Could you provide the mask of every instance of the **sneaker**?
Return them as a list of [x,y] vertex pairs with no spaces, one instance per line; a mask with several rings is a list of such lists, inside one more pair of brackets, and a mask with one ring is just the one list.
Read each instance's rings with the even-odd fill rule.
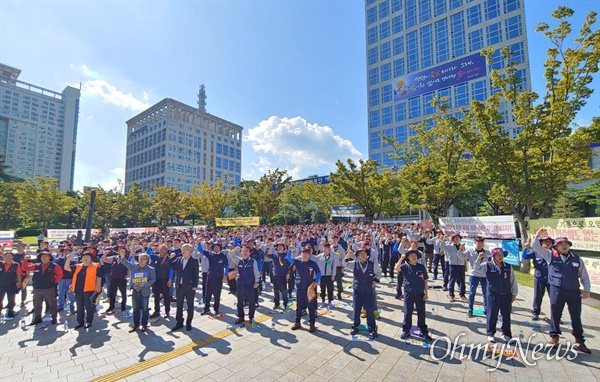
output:
[[448,289],[445,285],[442,289],[444,291],[448,291]]
[[206,309],[201,313],[202,316],[210,314],[210,310]]
[[377,332],[375,331],[371,331],[369,332],[371,337],[373,338],[377,338],[378,336]]
[[78,324],[73,328],[76,330],[77,330],[84,327],[84,326],[83,322],[82,324]]
[[147,330],[147,326],[142,326],[141,330],[142,332],[146,332]]
[[488,342],[492,343],[496,343],[495,337],[493,336],[488,336]]
[[467,313],[467,317],[469,318],[472,318],[473,317],[473,313],[474,312],[470,311]]
[[148,317],[151,319],[160,317],[160,313],[156,312],[153,313],[153,314]]
[[219,316],[220,314],[221,313],[217,310],[215,310],[214,314],[215,316]]
[[512,337],[505,335],[502,336],[502,337],[505,342],[509,344],[512,344],[516,342]]
[[92,324],[90,323],[86,323],[84,327],[86,329],[90,328]]
[[239,318],[235,321],[235,325],[238,325],[244,323],[244,318]]
[[448,298],[450,302],[455,302],[455,298],[449,295],[447,295],[447,299]]
[[534,321],[540,320],[539,319],[539,315],[537,314],[532,314],[532,318],[530,318]]
[[279,304],[275,304],[273,308],[273,310],[275,310],[279,309],[280,305]]
[[431,342],[432,341],[432,337],[427,333],[420,333],[419,336],[420,337],[426,340],[427,341]]
[[406,332],[403,331],[400,337],[402,339],[406,339],[410,337],[410,333]]
[[379,319],[381,318],[380,314],[378,310],[375,310],[374,313],[375,319]]
[[359,329],[355,327],[353,328],[352,329],[352,330],[350,334],[353,335],[357,334],[359,333]]
[[133,333],[137,331],[139,327],[137,326],[132,327],[129,331],[129,333]]

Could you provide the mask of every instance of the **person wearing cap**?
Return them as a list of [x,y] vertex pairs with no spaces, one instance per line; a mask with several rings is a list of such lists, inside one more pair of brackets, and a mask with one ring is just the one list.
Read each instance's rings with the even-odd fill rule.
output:
[[72,273],[72,289],[74,293],[77,306],[77,324],[74,329],[79,329],[85,326],[86,329],[90,327],[93,321],[93,318],[96,311],[96,306],[92,300],[94,293],[101,293],[102,275],[102,268],[100,264],[92,262],[92,254],[88,252],[84,252],[81,257],[81,262],[75,265],[71,263],[73,255],[69,254],[67,255],[64,266],[65,271]]
[[255,310],[255,294],[253,289],[257,289],[260,281],[260,275],[258,270],[258,266],[255,260],[250,257],[250,249],[244,246],[241,250],[241,259],[237,264],[236,268],[237,282],[237,312],[238,318],[235,322],[236,325],[243,323],[245,320],[244,304],[247,300],[249,308],[249,319],[251,323],[254,320]]
[[[250,237],[247,241],[247,245],[251,251],[250,255],[257,263],[259,270],[262,275],[264,252],[260,249],[256,247],[255,240]],[[255,293],[256,297],[255,302],[256,307],[259,307],[259,296],[262,292],[262,283],[259,283],[258,289],[255,289]]]
[[197,259],[192,257],[193,246],[190,244],[185,244],[182,248],[182,256],[177,258],[175,253],[170,253],[168,262],[169,266],[174,270],[177,300],[176,325],[170,330],[175,331],[183,328],[183,311],[184,299],[187,305],[186,331],[191,331],[194,312],[194,301],[196,290],[198,286],[199,263]]
[[[585,340],[581,318],[581,310],[582,298],[589,298],[591,287],[590,279],[583,260],[571,251],[572,242],[566,237],[558,237],[554,239],[554,243],[551,250],[542,246],[539,239],[548,237],[548,231],[542,228],[536,234],[532,241],[532,247],[537,256],[545,260],[548,264],[548,278],[551,313],[550,332],[551,339],[548,344],[554,347],[558,346],[561,331],[560,326],[561,317],[566,303],[570,314],[572,325],[572,334],[575,338],[574,349],[588,354],[592,351],[585,344]],[[584,291],[579,291],[582,284]]]
[[[361,248],[365,250],[368,257],[369,261],[373,262],[377,274],[380,275],[381,274],[381,270],[376,251],[372,250],[370,240],[362,240],[363,247],[359,247],[355,249]],[[377,307],[377,303],[376,292],[373,288],[372,299],[372,303],[371,305],[374,309],[373,314],[376,319],[380,319],[380,315]],[[353,259],[357,260],[356,252],[349,252],[346,256],[345,262],[347,262]],[[361,313],[361,317],[363,318],[367,317],[366,306]]]
[[[154,298],[154,312],[149,318],[160,318],[160,305],[162,299],[165,311],[165,318],[170,317],[170,310],[171,298],[170,289],[172,285],[173,275],[173,270],[168,263],[168,247],[164,244],[159,247],[158,258],[153,261],[153,265],[156,275],[156,279],[152,286],[152,291]],[[155,257],[151,254],[151,258]]]
[[75,295],[72,290],[71,286],[72,282],[72,275],[71,271],[67,270],[65,266],[67,259],[67,254],[63,253],[65,252],[63,248],[60,248],[58,254],[58,258],[54,262],[59,266],[60,266],[63,272],[63,276],[58,284],[58,305],[57,309],[59,312],[64,310],[66,297],[69,301],[70,314],[75,314]]
[[309,332],[313,333],[316,329],[315,325],[317,304],[316,291],[317,284],[320,282],[321,274],[319,267],[310,257],[311,250],[308,246],[301,249],[301,260],[292,258],[292,252],[288,250],[287,258],[290,263],[296,272],[297,300],[296,315],[295,322],[291,329],[296,330],[301,329],[301,319],[303,310],[308,309],[309,313],[309,321],[310,325]]
[[[507,253],[501,248],[493,248],[487,256],[485,252],[479,253],[474,265],[477,270],[485,272],[487,280],[487,303],[486,308],[487,312],[486,316],[488,341],[491,343],[496,343],[495,337],[498,314],[501,313],[502,317],[502,327],[503,339],[509,344],[513,343],[511,328],[511,318],[512,306],[518,294],[518,287],[513,269],[511,265],[503,261]],[[484,261],[487,257],[491,261]]]
[[112,245],[104,247],[100,256],[100,262],[102,270],[103,278],[103,283],[106,287],[105,298],[109,298],[110,294],[111,274],[112,262],[104,262],[104,258],[111,258],[117,254],[113,252]]
[[222,250],[226,255],[228,260],[229,272],[227,275],[227,283],[230,289],[229,293],[237,297],[237,280],[236,267],[241,259],[241,247],[236,247],[233,242],[229,242],[228,245],[229,248]]
[[323,305],[325,305],[325,296],[327,295],[329,305],[331,306],[334,296],[334,281],[338,265],[339,258],[331,254],[331,244],[326,242],[323,246],[323,252],[312,259],[318,264],[321,273],[320,286],[321,291],[320,294]]
[[128,333],[133,333],[139,329],[141,322],[141,329],[144,333],[147,329],[149,314],[149,299],[151,292],[151,287],[154,283],[156,279],[155,269],[149,265],[149,256],[145,253],[141,253],[138,258],[138,263],[134,263],[130,260],[126,260],[124,251],[119,253],[121,264],[127,267],[131,274],[130,281],[130,287],[132,291],[133,326]]
[[356,250],[354,259],[353,273],[354,277],[353,286],[353,313],[354,319],[351,334],[358,334],[361,321],[361,317],[365,316],[367,320],[367,324],[369,332],[372,337],[377,337],[377,327],[375,321],[375,311],[374,298],[375,288],[381,274],[379,267],[370,259],[366,248],[360,247]]
[[277,242],[275,246],[275,253],[270,254],[270,256],[273,261],[273,268],[274,273],[273,278],[274,306],[274,310],[280,308],[280,293],[284,305],[283,309],[287,310],[289,300],[288,297],[287,282],[290,278],[290,263],[287,258],[287,255],[285,251],[286,247],[284,242]]
[[45,251],[38,255],[40,263],[36,264],[29,263],[29,255],[25,256],[22,266],[25,271],[33,271],[34,273],[32,278],[33,286],[34,317],[30,325],[35,325],[42,322],[42,305],[45,300],[52,317],[51,323],[54,325],[57,324],[57,303],[56,288],[57,284],[63,276],[62,269],[51,261],[52,257],[49,252]]
[[459,292],[460,298],[464,301],[468,301],[465,295],[466,294],[465,277],[465,261],[468,260],[464,243],[461,244],[462,236],[456,233],[450,236],[450,243],[446,244],[445,239],[441,243],[441,249],[444,251],[450,267],[449,272],[450,277],[449,284],[449,292],[448,297],[451,303],[455,301],[455,286],[458,282],[459,288]]
[[420,330],[419,336],[429,341],[433,340],[428,333],[428,328],[426,324],[425,311],[425,305],[428,298],[428,275],[426,267],[423,263],[418,261],[419,258],[424,259],[422,253],[417,249],[411,249],[402,255],[399,268],[403,278],[404,316],[401,339],[407,339],[410,335],[410,331],[412,327],[412,320],[413,310],[416,309],[417,313],[417,325]]
[[343,260],[346,258],[346,251],[344,247],[340,242],[340,237],[338,234],[334,234],[331,239],[331,250],[332,254],[338,258],[338,265],[336,269],[335,280],[336,281],[337,297],[338,300],[342,300],[343,283],[342,279],[344,272]]
[[403,279],[404,275],[400,272],[400,268],[402,264],[408,261],[406,254],[410,251],[417,251],[417,262],[425,266],[425,259],[423,253],[419,249],[419,237],[414,237],[409,241],[407,237],[404,237],[400,243],[394,248],[401,256],[399,260],[396,264],[394,270],[398,275],[396,291],[396,295],[395,298],[401,301],[405,300],[404,299],[402,289],[404,281]]
[[229,272],[229,263],[226,255],[222,253],[222,248],[220,242],[214,242],[211,247],[212,251],[209,253],[204,252],[204,256],[208,257],[209,267],[208,265],[207,290],[206,297],[204,301],[205,305],[204,311],[200,314],[203,315],[210,314],[210,305],[212,297],[214,297],[214,302],[213,306],[215,315],[219,315],[220,301],[223,282],[224,283],[228,282],[226,276]]
[[6,316],[10,318],[15,317],[14,310],[17,290],[21,289],[22,281],[22,272],[20,264],[13,261],[13,254],[10,250],[4,253],[3,259],[0,263],[0,315],[2,314],[4,297],[6,295],[7,300],[6,311],[7,311]]
[[[541,312],[541,307],[544,295],[547,291],[550,295],[550,288],[548,282],[548,263],[543,258],[536,256],[536,252],[532,250],[531,243],[527,242],[524,246],[522,253],[522,258],[525,259],[533,260],[534,270],[534,297],[532,307],[532,320],[537,321]],[[541,237],[539,241],[542,247],[551,250],[554,243],[553,239],[549,237]]]
[[[484,302],[484,314],[486,313],[487,301],[487,278],[485,273],[482,269],[478,269],[475,265],[476,262],[481,262],[486,261],[489,256],[489,251],[484,248],[485,239],[481,236],[474,236],[475,248],[466,251],[467,258],[470,266],[469,271],[469,277],[470,287],[468,301],[468,310],[467,315],[469,318],[473,317],[473,310],[475,297],[478,285],[481,285]],[[481,253],[483,253],[484,257],[480,257]]]

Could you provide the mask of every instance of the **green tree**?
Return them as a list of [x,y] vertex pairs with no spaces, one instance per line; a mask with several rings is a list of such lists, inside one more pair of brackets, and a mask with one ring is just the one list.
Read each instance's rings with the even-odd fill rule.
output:
[[335,193],[348,198],[354,205],[358,205],[362,210],[367,220],[371,221],[383,213],[395,209],[395,205],[400,204],[397,176],[387,169],[382,172],[378,172],[378,163],[370,159],[366,160],[359,160],[358,164],[351,159],[347,159],[347,165],[338,160],[336,164],[338,170],[330,175],[331,182]]
[[[544,65],[545,69],[546,91],[541,97],[535,92],[523,91],[518,73],[518,64],[512,60],[510,49],[504,48],[501,52],[505,65],[504,71],[493,70],[491,74],[492,84],[497,91],[485,102],[472,101],[468,117],[478,133],[469,135],[474,130],[469,130],[464,136],[469,142],[475,157],[482,163],[481,170],[486,172],[496,181],[490,192],[490,198],[504,208],[511,211],[519,223],[522,237],[526,237],[525,215],[532,217],[534,208],[554,203],[569,183],[581,181],[591,174],[589,167],[590,153],[589,145],[590,139],[589,131],[582,129],[572,132],[572,122],[591,94],[592,75],[598,71],[600,34],[598,30],[592,31],[596,17],[595,11],[588,15],[573,46],[568,46],[571,26],[567,19],[574,13],[571,9],[561,6],[551,14],[558,22],[558,26],[553,30],[545,23],[538,24],[537,30],[545,35],[554,46],[547,51],[548,57]],[[514,121],[521,131],[513,139],[501,122]],[[493,48],[482,51],[490,64]],[[502,110],[511,106],[512,110],[503,115]],[[527,272],[528,263],[523,269]]]
[[152,212],[152,203],[147,190],[142,190],[139,183],[134,182],[129,190],[125,195],[123,201],[124,203],[123,210],[125,218],[129,220],[133,227],[138,227],[147,222],[151,216]]
[[68,213],[71,207],[71,199],[58,189],[58,179],[52,178],[37,177],[35,181],[28,179],[17,188],[17,197],[19,204],[19,215],[24,222],[32,222],[40,226],[45,234],[49,224],[57,220],[62,215]]
[[18,222],[18,214],[16,213],[19,209],[19,201],[17,197],[17,190],[21,185],[4,181],[0,181],[0,229],[5,230],[12,226],[16,226]]
[[258,183],[254,184],[250,189],[250,198],[253,211],[257,213],[260,218],[262,223],[268,224],[271,219],[278,211],[281,204],[280,195],[285,186],[290,182],[291,178],[287,175],[287,171],[276,168],[275,170],[270,170],[260,178]]
[[160,187],[153,186],[153,188],[156,193],[151,200],[152,204],[151,208],[161,227],[167,225],[168,222],[172,222],[174,218],[177,225],[182,225],[189,212],[189,209],[187,205],[183,203],[184,193],[176,188],[172,187],[158,186]]
[[[103,232],[108,233],[108,229],[116,226],[116,222],[125,216],[126,211],[125,204],[125,195],[116,188],[114,189],[106,190],[99,186],[96,189],[96,196],[94,212],[94,228],[101,228]],[[85,189],[82,199],[86,201],[89,205],[90,189]]]
[[576,197],[578,201],[587,203],[591,206],[595,206],[595,214],[600,216],[600,179],[590,184],[584,188],[577,191]]
[[567,218],[578,218],[583,217],[583,213],[579,207],[577,201],[577,193],[575,190],[567,189],[559,196],[553,206],[552,213],[553,211],[552,218],[566,219]]
[[0,181],[8,182],[13,183],[17,182],[17,183],[25,181],[23,179],[8,173],[9,167],[5,162],[5,155],[1,153],[0,154]]
[[223,217],[225,209],[229,206],[232,201],[233,197],[232,191],[226,188],[223,179],[217,179],[217,184],[214,186],[207,182],[200,185],[193,186],[189,195],[189,203],[191,203],[193,211],[210,226],[214,226],[216,217],[217,218]]
[[251,180],[242,180],[240,183],[233,187],[233,200],[231,206],[235,216],[244,217],[255,216],[255,210],[254,212],[251,200],[251,195],[252,189],[258,185],[258,182]]

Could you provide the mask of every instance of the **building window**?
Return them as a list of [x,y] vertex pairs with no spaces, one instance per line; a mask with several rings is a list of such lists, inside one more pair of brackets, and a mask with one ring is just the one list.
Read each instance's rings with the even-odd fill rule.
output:
[[482,19],[481,14],[481,8],[480,4],[468,8],[467,12],[467,16],[468,26],[471,27],[481,23]]
[[400,54],[404,53],[404,38],[403,36],[399,36],[399,37],[393,39],[393,55],[396,56]]
[[392,100],[392,85],[390,84],[386,85],[385,85],[380,89],[382,89],[381,93],[382,99],[382,104],[384,103],[391,102]]
[[467,106],[469,102],[468,97],[468,84],[463,84],[455,86],[455,107],[458,107]]
[[378,55],[378,48],[377,46],[370,49],[369,48],[368,64],[371,65],[377,63]]
[[430,0],[419,0],[420,16],[420,22],[423,23],[428,20],[431,19],[431,4]]
[[394,13],[400,11],[402,8],[402,0],[391,0],[391,12]]
[[369,86],[372,86],[377,84],[378,82],[378,69],[376,66],[375,68],[369,69]]
[[421,57],[422,63],[421,67],[424,68],[433,65],[433,47],[432,28],[431,24],[420,29],[421,39]]
[[502,31],[501,22],[499,22],[487,26],[486,28],[487,40],[487,45],[490,46],[498,43],[502,41]]
[[395,130],[395,138],[397,142],[402,144],[402,143],[406,142],[407,136],[406,130],[406,126],[404,125],[400,125],[402,126],[397,126]]
[[524,51],[523,42],[519,42],[511,45],[511,49],[513,53],[513,55],[512,60],[516,62],[518,64],[520,64],[524,62],[525,55]]
[[369,28],[368,33],[368,44],[371,45],[377,42],[378,40],[377,30],[377,26],[373,26],[375,27]]
[[417,25],[417,19],[416,0],[406,0],[405,16],[406,22],[406,29],[411,28]]
[[486,100],[487,98],[487,89],[486,80],[482,80],[480,81],[474,82],[471,84],[471,88],[472,92],[471,97],[473,100],[477,100],[482,102]]
[[390,47],[390,43],[389,41],[380,45],[380,60],[382,61],[386,60],[390,58],[391,51]]
[[379,103],[379,89],[374,89],[369,92],[369,103],[370,107],[377,106]]
[[449,46],[447,24],[447,19],[445,18],[435,23],[436,40],[437,48],[437,61],[438,63],[446,61],[449,59]]
[[372,150],[381,148],[381,138],[379,134],[379,132],[373,132],[371,133],[370,134],[370,149],[372,149]]
[[405,73],[405,67],[404,58],[401,58],[394,61],[394,77],[398,77],[404,75]]
[[412,31],[407,36],[407,48],[408,68],[408,72],[412,72],[418,70],[419,66],[418,53],[418,44],[417,31]]
[[395,122],[402,122],[406,120],[407,115],[406,104],[405,102],[402,102],[395,105],[394,104],[395,110],[394,109],[395,115]]
[[376,6],[373,7],[367,10],[367,25],[370,25],[376,22],[377,20],[377,10]]
[[520,0],[505,0],[503,1],[504,5],[504,12],[507,13],[514,11],[520,8]]
[[392,123],[392,106],[386,106],[388,107],[384,107],[381,111],[381,115],[382,125],[387,125]]
[[451,107],[452,103],[452,99],[451,88],[445,88],[438,91],[438,96],[440,100],[440,104],[441,103],[445,104]]
[[448,0],[434,0],[434,10],[435,16],[438,16],[443,14],[446,13],[447,8],[446,7],[446,1]]
[[391,63],[386,63],[381,66],[381,81],[383,82],[387,81],[391,79]]
[[486,20],[490,20],[500,15],[500,9],[499,0],[485,0],[485,6]]
[[393,166],[394,162],[394,158],[391,157],[392,152],[387,152],[383,154],[384,161],[383,165],[387,167],[389,167]]
[[381,153],[375,153],[370,156],[372,160],[373,160],[381,164],[382,160],[381,161],[382,155]]
[[523,91],[527,90],[527,77],[526,70],[522,69],[515,72],[515,77],[520,79],[518,86],[517,84],[519,91]]
[[416,97],[409,99],[409,118],[418,118],[420,115],[420,97]]
[[466,53],[465,34],[464,21],[463,12],[461,12],[451,16],[452,39],[453,47],[453,57],[458,57],[463,55]]
[[370,128],[375,128],[380,126],[380,111],[378,110],[372,110],[370,113]]
[[401,15],[399,15],[392,18],[392,34],[396,34],[402,31],[403,29],[403,20]]
[[383,2],[379,4],[379,19],[382,19],[388,16],[389,14],[389,4],[388,0],[384,0]]
[[463,0],[450,0],[450,9],[452,10],[457,8],[463,5]]
[[436,108],[432,105],[431,106],[431,102],[434,98],[435,94],[433,92],[423,95],[423,114],[425,115],[429,115],[434,113]]
[[483,40],[483,33],[482,29],[478,29],[469,33],[469,45],[470,51],[478,51],[483,48],[484,43]]
[[522,35],[522,30],[521,15],[518,15],[505,20],[505,24],[506,36],[507,40],[510,39],[518,37]]
[[380,39],[382,40],[388,38],[390,35],[390,23],[389,21],[385,21],[380,24]]

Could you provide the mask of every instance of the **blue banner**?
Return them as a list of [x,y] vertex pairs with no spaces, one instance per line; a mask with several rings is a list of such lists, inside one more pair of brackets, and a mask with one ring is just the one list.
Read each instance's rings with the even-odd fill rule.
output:
[[504,259],[504,263],[505,262],[512,265],[520,265],[519,246],[518,241],[514,240],[508,241],[510,240],[503,240],[502,243],[502,249],[507,252],[507,254]]
[[[307,182],[311,182],[319,184],[329,184],[330,182],[330,177],[331,176],[327,175],[326,176],[322,176],[303,179],[298,180],[294,181],[290,181],[288,184],[290,185],[299,184]],[[272,186],[272,191],[276,191],[276,186],[274,183]],[[281,189],[285,188],[285,184],[282,188]]]
[[413,73],[400,77],[395,80],[394,101],[396,102],[408,99],[415,96],[462,83],[478,78],[486,76],[487,69],[485,58],[478,53],[426,70],[419,72]]

